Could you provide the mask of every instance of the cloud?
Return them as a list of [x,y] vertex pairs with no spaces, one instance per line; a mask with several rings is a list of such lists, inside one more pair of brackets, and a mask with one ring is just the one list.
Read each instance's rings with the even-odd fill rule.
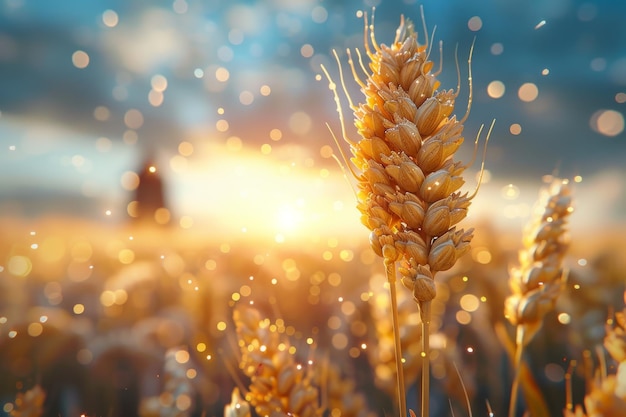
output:
[[119,66],[135,73],[148,74],[156,71],[162,66],[170,66],[174,63],[179,63],[185,60],[190,53],[184,31],[180,29],[181,19],[177,19],[173,14],[165,10],[157,8],[147,8],[140,15],[128,20],[122,20],[118,26],[103,33],[102,42],[107,55],[118,62]]

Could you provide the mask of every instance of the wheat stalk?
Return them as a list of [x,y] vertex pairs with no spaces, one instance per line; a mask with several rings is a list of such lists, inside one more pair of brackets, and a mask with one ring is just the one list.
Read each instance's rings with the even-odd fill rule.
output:
[[[374,294],[368,299],[373,325],[374,335],[376,342],[372,347],[368,346],[368,358],[375,372],[375,385],[390,395],[394,395],[397,390],[394,357],[394,332],[392,320],[389,314],[390,308],[390,302],[388,293],[381,290],[381,276],[377,275],[370,279],[370,285]],[[404,326],[400,332],[401,349],[405,356],[403,364],[403,371],[407,385],[415,381],[419,375],[421,368],[421,360],[420,356],[422,335],[420,326]],[[418,322],[418,313],[415,309],[415,305],[407,291],[398,293],[396,309],[400,323]]]
[[524,348],[539,330],[546,314],[553,310],[558,296],[561,292],[566,278],[562,264],[569,242],[567,230],[567,217],[573,212],[571,192],[568,180],[554,179],[550,185],[542,189],[534,214],[527,226],[523,238],[523,248],[519,253],[519,266],[510,272],[509,285],[512,293],[505,301],[505,316],[516,328],[516,347],[514,360],[515,374],[511,394],[509,416],[514,417],[520,377],[521,362]]
[[452,159],[463,142],[462,130],[471,106],[471,71],[470,76],[470,98],[465,116],[459,121],[452,114],[460,83],[456,90],[437,90],[440,84],[429,57],[428,42],[420,46],[412,24],[402,18],[393,43],[389,46],[378,44],[365,14],[364,41],[369,70],[363,64],[361,54],[357,51],[360,67],[367,77],[365,83],[360,79],[349,51],[349,63],[354,77],[365,96],[364,102],[355,107],[347,92],[336,52],[342,86],[355,116],[355,124],[361,139],[357,141],[349,139],[345,132],[341,107],[336,85],[324,67],[322,68],[330,83],[339,112],[344,140],[349,143],[353,156],[351,160],[359,172],[352,171],[358,182],[357,197],[362,223],[371,230],[370,242],[375,253],[383,258],[390,291],[394,332],[400,415],[406,417],[405,391],[402,369],[396,294],[396,261],[403,261],[399,271],[402,283],[411,290],[418,305],[422,322],[422,416],[429,416],[429,343],[430,305],[436,294],[434,279],[437,272],[449,269],[469,250],[473,230],[458,229],[454,226],[466,216],[472,197],[457,191],[464,183],[462,174],[466,167]]

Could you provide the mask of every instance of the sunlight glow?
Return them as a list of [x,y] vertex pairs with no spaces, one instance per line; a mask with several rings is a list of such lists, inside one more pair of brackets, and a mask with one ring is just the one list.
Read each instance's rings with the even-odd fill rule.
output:
[[[279,144],[272,145],[272,154],[265,155],[255,150],[246,148],[240,141],[235,148],[228,142],[222,145],[199,146],[193,151],[194,158],[187,159],[187,168],[177,173],[171,181],[175,195],[173,199],[179,202],[179,209],[193,219],[194,227],[202,228],[206,224],[225,230],[246,230],[246,235],[272,240],[278,243],[299,239],[314,239],[324,233],[335,234],[347,231],[361,230],[358,211],[350,187],[339,172],[331,172],[323,177],[318,166],[307,166],[305,162],[310,155],[307,151],[290,146],[288,152],[295,155],[291,164],[285,164],[283,159],[285,151]],[[362,235],[348,233],[360,239]],[[349,254],[344,254],[342,258],[350,258]]]
[[281,231],[291,231],[295,230],[298,226],[304,219],[304,217],[301,209],[292,205],[288,204],[284,204],[277,208],[276,216],[275,220],[277,229]]

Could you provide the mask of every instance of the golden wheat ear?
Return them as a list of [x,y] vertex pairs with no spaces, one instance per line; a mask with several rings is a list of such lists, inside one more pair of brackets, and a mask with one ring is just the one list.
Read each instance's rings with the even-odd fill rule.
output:
[[46,393],[39,384],[37,384],[25,392],[18,393],[15,400],[14,407],[9,413],[12,417],[31,416],[41,416],[44,411],[44,402],[46,398]]
[[[357,168],[352,173],[357,181],[357,204],[363,224],[370,230],[370,246],[382,258],[389,287],[394,337],[397,381],[400,415],[406,417],[406,403],[397,307],[396,281],[399,273],[403,285],[411,291],[422,319],[422,416],[427,417],[429,413],[429,338],[431,315],[431,302],[436,295],[435,274],[450,269],[470,248],[474,230],[462,230],[456,226],[466,215],[471,199],[458,191],[464,183],[463,172],[467,167],[452,159],[463,142],[463,125],[471,109],[473,97],[471,71],[472,44],[468,60],[468,77],[469,91],[467,109],[460,121],[453,114],[456,100],[461,88],[459,64],[457,59],[458,82],[456,90],[439,90],[440,83],[437,79],[443,65],[441,57],[439,70],[432,72],[434,64],[429,58],[435,41],[429,38],[424,11],[420,8],[426,43],[419,44],[412,23],[402,16],[393,42],[389,45],[377,42],[374,29],[374,9],[370,20],[365,12],[363,34],[364,56],[356,49],[360,69],[364,75],[364,81],[359,75],[351,53],[347,53],[352,74],[365,97],[361,103],[354,105],[348,94],[338,54],[334,53],[342,86],[355,117],[355,125],[360,138],[357,142],[346,137],[344,119],[337,88],[327,70],[323,68],[338,109],[344,141],[348,142],[353,156],[350,160]],[[347,164],[348,158],[341,155]]]
[[224,417],[251,417],[250,407],[248,403],[244,400],[240,393],[239,388],[235,387],[231,395],[231,402],[225,406],[224,411]]
[[516,328],[516,349],[514,359],[514,376],[509,407],[509,417],[514,417],[521,375],[522,356],[525,347],[540,329],[545,315],[553,310],[557,299],[563,288],[567,274],[562,264],[569,242],[567,223],[569,215],[573,212],[572,193],[568,180],[556,178],[544,188],[535,207],[534,214],[524,231],[523,240],[524,249],[519,252],[519,267],[512,269],[509,280],[509,284],[512,294],[505,299],[505,316]]
[[318,417],[319,411],[318,390],[312,383],[312,377],[302,367],[297,364],[288,339],[273,326],[268,319],[262,319],[259,311],[252,307],[240,305],[234,310],[233,314],[241,355],[240,369],[250,378],[249,391],[244,398],[255,408],[256,413],[262,416],[279,415],[295,415],[299,417]]

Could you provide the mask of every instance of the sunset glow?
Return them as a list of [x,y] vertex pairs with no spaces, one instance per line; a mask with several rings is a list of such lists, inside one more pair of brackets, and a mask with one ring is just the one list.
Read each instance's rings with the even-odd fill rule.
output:
[[319,168],[308,162],[307,155],[303,150],[295,148],[290,151],[294,154],[293,162],[282,161],[271,155],[265,155],[246,149],[232,151],[225,147],[211,146],[199,150],[188,162],[185,170],[174,175],[169,181],[178,206],[175,210],[181,215],[191,216],[198,227],[211,226],[211,230],[233,233],[244,233],[259,237],[272,237],[279,234],[287,238],[298,238],[315,239],[322,235],[342,233],[346,231],[360,229],[359,217],[350,187],[338,169],[331,171]]

